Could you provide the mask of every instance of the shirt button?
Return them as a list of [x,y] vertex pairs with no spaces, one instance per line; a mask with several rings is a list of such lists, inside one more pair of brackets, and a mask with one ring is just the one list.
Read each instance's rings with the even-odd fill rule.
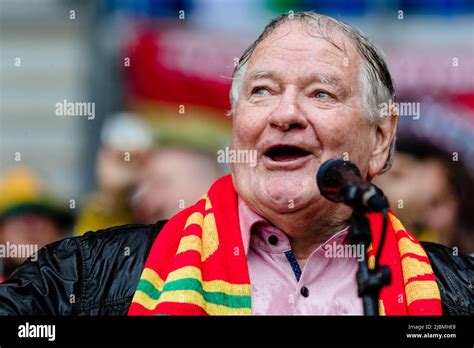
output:
[[275,245],[278,243],[278,239],[277,236],[273,235],[270,235],[268,239],[268,241],[271,245]]
[[302,287],[300,291],[301,295],[304,297],[308,297],[309,295],[309,291],[307,287]]

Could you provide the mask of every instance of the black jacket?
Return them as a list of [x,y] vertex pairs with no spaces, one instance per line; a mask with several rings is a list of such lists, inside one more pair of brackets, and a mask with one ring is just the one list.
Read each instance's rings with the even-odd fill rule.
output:
[[[37,261],[28,260],[16,270],[4,283],[0,284],[0,315],[126,315],[149,252],[154,240],[166,221],[161,221],[154,225],[127,225],[90,233],[80,237],[68,238],[46,246],[39,251]],[[453,256],[451,249],[432,243],[422,243],[429,256],[441,293],[444,315],[474,315],[474,259],[465,255]]]

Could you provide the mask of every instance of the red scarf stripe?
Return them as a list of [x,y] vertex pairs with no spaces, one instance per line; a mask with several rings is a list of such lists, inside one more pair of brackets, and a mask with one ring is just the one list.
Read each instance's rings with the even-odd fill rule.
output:
[[200,239],[202,235],[202,232],[199,225],[193,224],[192,224],[185,229],[182,234],[182,237],[193,235],[198,236]]
[[410,315],[425,316],[435,316],[440,315],[440,311],[442,311],[441,305],[439,299],[427,299],[419,300],[415,301],[410,304],[409,309]]
[[422,274],[424,275],[419,275],[415,277],[412,277],[407,280],[407,283],[414,281],[434,281],[436,280],[433,276],[432,274]]
[[428,256],[421,256],[417,254],[411,253],[405,253],[402,257],[401,255],[401,260],[408,257],[419,260],[420,262],[424,262],[429,264],[430,262]]
[[199,252],[192,250],[182,253],[176,255],[172,265],[173,265],[172,269],[169,273],[173,271],[190,265],[199,264],[201,263],[201,255]]
[[177,310],[184,313],[187,313],[187,315],[208,316],[208,314],[202,307],[192,304],[186,303],[164,302],[158,305],[154,310],[155,314],[160,314],[164,313],[169,314],[173,314]]

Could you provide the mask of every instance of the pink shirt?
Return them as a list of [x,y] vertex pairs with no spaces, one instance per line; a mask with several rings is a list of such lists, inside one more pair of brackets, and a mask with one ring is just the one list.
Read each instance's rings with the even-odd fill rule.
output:
[[277,228],[270,225],[269,222],[251,210],[245,202],[239,197],[238,202],[240,226],[247,259],[252,290],[252,313],[258,315],[363,315],[362,301],[357,294],[356,272],[358,268],[357,257],[327,257],[328,249],[336,251],[337,247],[348,243],[348,227],[333,236],[311,254],[301,272],[292,252],[288,238],[284,232]]

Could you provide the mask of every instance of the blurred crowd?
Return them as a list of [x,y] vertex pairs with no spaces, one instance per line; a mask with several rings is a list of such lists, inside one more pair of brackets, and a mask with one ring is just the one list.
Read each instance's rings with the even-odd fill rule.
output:
[[[95,191],[81,194],[80,200],[66,199],[53,190],[55,182],[44,182],[40,171],[25,162],[7,168],[0,173],[0,245],[34,245],[38,248],[68,236],[75,236],[113,226],[134,223],[152,224],[160,220],[169,218],[201,197],[217,178],[230,172],[228,165],[216,161],[216,152],[228,146],[232,120],[225,114],[228,109],[228,89],[234,61],[250,42],[248,34],[232,37],[215,30],[196,30],[193,25],[181,27],[174,21],[156,24],[157,8],[165,5],[165,16],[171,16],[182,8],[202,14],[194,2],[176,2],[174,6],[145,1],[133,2],[107,1],[109,14],[122,5],[140,14],[140,26],[125,26],[131,32],[115,50],[125,106],[121,112],[110,112],[103,115],[95,161]],[[426,69],[425,60],[412,58],[407,65],[409,50],[406,57],[399,46],[389,43],[386,50],[400,100],[415,101],[421,103],[421,118],[401,118],[397,139],[397,155],[391,171],[375,179],[390,200],[391,208],[420,240],[442,243],[465,253],[474,254],[474,150],[472,141],[474,133],[474,81],[461,69],[456,72],[457,83],[448,90],[437,84],[437,74],[420,74],[416,85],[408,84],[404,74],[407,68]],[[311,2],[296,7],[290,1],[267,1],[274,13],[313,8],[329,12],[336,9]],[[28,255],[7,255],[0,257],[0,279],[8,276]],[[341,12],[347,11],[355,16],[362,16],[365,10],[356,6],[341,5]],[[241,8],[248,8],[248,21],[255,17],[256,6],[245,0]],[[463,61],[464,69],[473,72],[474,63],[471,59]],[[212,1],[204,1],[209,15],[220,6],[211,6]],[[461,13],[472,16],[474,9],[461,7]],[[438,11],[443,11],[443,1],[433,2]],[[143,14],[155,19],[150,22],[143,26]],[[466,42],[467,50],[472,52],[473,42]],[[396,66],[397,62],[405,62],[404,66]],[[416,89],[423,85],[422,94]],[[462,49],[456,53],[461,57]]]
[[[35,245],[39,249],[45,245],[69,236],[79,236],[90,231],[96,231],[114,226],[136,223],[149,224],[169,218],[199,199],[215,180],[228,172],[226,165],[216,162],[216,152],[223,146],[220,135],[210,131],[197,129],[193,131],[174,129],[175,134],[164,134],[162,129],[157,129],[153,122],[146,121],[131,113],[120,113],[110,117],[105,123],[101,133],[101,142],[96,161],[97,191],[84,195],[82,202],[67,201],[48,192],[48,188],[31,168],[20,166],[12,168],[2,175],[0,187],[1,202],[0,207],[0,245]],[[30,255],[23,255],[23,257],[4,257],[1,264],[3,278],[9,274]]]

